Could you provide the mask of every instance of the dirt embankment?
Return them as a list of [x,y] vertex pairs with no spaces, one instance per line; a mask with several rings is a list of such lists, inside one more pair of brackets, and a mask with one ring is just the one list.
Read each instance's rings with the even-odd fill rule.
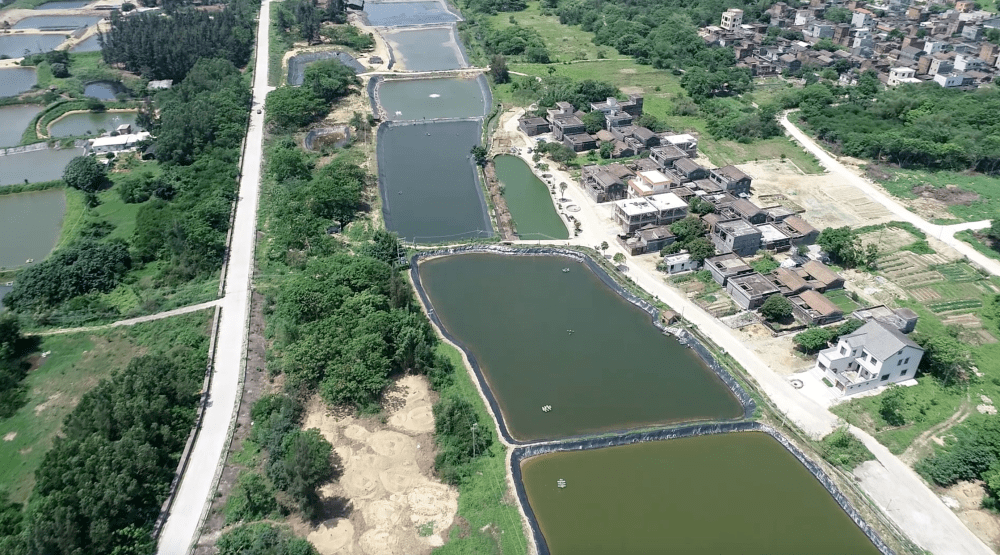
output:
[[375,417],[363,418],[332,413],[321,399],[315,397],[307,408],[303,428],[317,428],[334,447],[343,464],[343,474],[339,481],[322,487],[320,494],[328,510],[327,520],[315,526],[297,519],[289,521],[297,534],[307,537],[322,555],[342,554],[386,555],[430,553],[434,547],[442,545],[456,517],[458,490],[433,478],[433,433],[432,396],[425,377],[405,376],[397,381],[385,398],[386,416],[384,423]]

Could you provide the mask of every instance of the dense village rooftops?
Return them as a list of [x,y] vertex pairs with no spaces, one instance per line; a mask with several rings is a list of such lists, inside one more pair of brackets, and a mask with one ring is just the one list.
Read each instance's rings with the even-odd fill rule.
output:
[[784,223],[802,235],[807,235],[816,231],[818,231],[815,228],[799,216],[795,215],[791,215],[783,219]]
[[728,233],[735,236],[754,234],[758,232],[754,225],[742,219],[734,219],[720,222],[715,226],[718,228],[723,229]]
[[653,139],[657,135],[647,128],[643,127],[636,127],[632,134],[634,137],[643,142],[646,143]]
[[666,145],[661,145],[650,148],[651,156],[660,159],[670,161],[683,159],[689,157],[686,152],[671,144]]
[[671,181],[662,171],[653,170],[651,171],[644,171],[637,173],[643,181],[653,186],[660,186],[665,185]]
[[732,181],[738,181],[742,179],[748,179],[751,177],[733,165],[728,165],[714,170],[712,171],[716,174]]
[[730,275],[752,271],[752,268],[740,257],[733,253],[728,253],[711,257],[705,259],[706,265],[711,265],[725,275]]
[[756,205],[750,201],[745,199],[739,199],[731,204],[731,208],[738,214],[744,218],[751,219],[756,216],[763,214],[762,210]]
[[784,294],[794,294],[808,288],[806,281],[800,276],[786,268],[778,268],[771,272],[772,280]]
[[807,290],[800,293],[798,296],[805,304],[804,308],[814,311],[823,317],[827,317],[844,313],[838,306],[821,294],[812,290]]
[[687,208],[687,203],[685,202],[676,195],[672,193],[664,193],[662,194],[654,195],[646,199],[660,211],[670,210],[685,209]]
[[788,239],[788,237],[772,224],[762,224],[757,226],[757,228],[760,232],[762,237],[762,241],[769,243]]
[[687,157],[686,157],[675,160],[674,166],[677,170],[685,174],[687,174],[704,169],[701,165]]
[[778,288],[762,275],[755,272],[743,276],[739,276],[730,278],[729,282],[733,288],[738,288],[746,292],[750,298],[766,296],[779,293]]
[[802,265],[802,270],[816,281],[826,285],[832,284],[843,280],[838,274],[821,262],[815,260],[811,260]]

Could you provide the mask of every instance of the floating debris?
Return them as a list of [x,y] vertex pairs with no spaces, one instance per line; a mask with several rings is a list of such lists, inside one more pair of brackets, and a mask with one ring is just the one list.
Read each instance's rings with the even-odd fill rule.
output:
[[566,486],[566,480],[564,479],[558,479],[557,482],[557,486],[560,488],[565,488]]
[[542,411],[547,413],[551,411],[552,410],[552,406],[550,405],[545,405],[542,407]]
[[568,328],[567,333],[571,335],[576,332],[574,331],[576,330],[569,329]]
[[570,272],[570,268],[566,267],[568,268],[563,268],[562,271],[564,273],[568,273]]

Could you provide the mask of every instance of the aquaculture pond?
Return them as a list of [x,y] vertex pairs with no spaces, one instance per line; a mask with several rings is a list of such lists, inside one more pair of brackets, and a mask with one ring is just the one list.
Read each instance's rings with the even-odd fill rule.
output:
[[91,135],[98,135],[99,130],[112,131],[122,124],[130,124],[134,126],[137,116],[136,112],[102,112],[96,113],[89,112],[68,114],[53,122],[49,129],[52,137],[65,137]]
[[100,16],[72,16],[43,15],[24,18],[13,25],[13,29],[74,29],[82,27],[88,27],[97,23],[104,17]]
[[0,97],[5,97],[14,96],[31,89],[37,82],[37,76],[35,68],[31,67],[24,68],[14,67],[9,67],[5,68],[0,68]]
[[23,266],[30,260],[37,262],[45,258],[53,248],[57,242],[66,208],[65,192],[61,189],[47,189],[49,190],[4,195],[0,195],[0,268],[7,269]]
[[72,158],[83,154],[83,148],[69,148],[65,149],[45,149],[22,152],[0,156],[0,186],[7,185],[50,181],[60,179],[66,166]]
[[[522,479],[529,503],[552,555],[596,553],[636,554],[655,553],[770,555],[879,555],[877,549],[816,478],[774,438],[762,432],[743,432],[665,440],[588,450],[556,452],[529,458],[521,463]],[[565,488],[558,487],[559,480],[565,480]]]
[[94,35],[77,44],[70,49],[71,52],[78,53],[92,52],[101,50],[101,44],[100,46],[98,35]]
[[549,190],[522,159],[509,155],[501,155],[493,159],[497,176],[504,188],[503,196],[513,219],[517,233],[521,239],[568,239],[569,231],[556,210]]
[[379,102],[390,120],[414,120],[448,118],[474,117],[487,115],[486,97],[488,86],[483,75],[476,78],[461,78],[390,80],[381,82],[377,87]]
[[475,165],[469,152],[471,147],[480,143],[481,125],[479,120],[452,121],[409,124],[384,124],[379,127],[378,148],[379,183],[383,201],[383,214],[387,229],[410,241],[432,243],[493,235]]
[[299,86],[303,83],[305,71],[309,64],[318,61],[336,58],[343,64],[358,73],[365,71],[365,67],[349,54],[345,52],[329,51],[320,51],[301,54],[289,58],[288,63],[288,67],[287,84],[295,86]]
[[467,67],[466,58],[459,42],[453,25],[440,27],[413,29],[403,29],[383,32],[382,36],[390,43],[395,63],[392,69],[403,69],[411,71],[431,71],[457,69]]
[[123,92],[124,88],[118,83],[107,81],[99,81],[86,84],[84,91],[85,96],[102,100],[115,100],[118,93]]
[[399,2],[365,2],[363,9],[369,24],[378,27],[386,27],[450,23],[461,20],[456,14],[450,11],[443,0],[435,1]]
[[44,10],[67,9],[79,9],[89,4],[92,0],[81,0],[77,1],[63,1],[49,2],[35,7],[34,10]]
[[52,51],[66,40],[65,35],[47,34],[17,34],[15,35],[0,35],[0,56],[5,56],[9,58],[20,58],[32,54]]
[[42,111],[43,107],[36,105],[12,105],[4,107],[0,107],[0,123],[0,148],[15,146],[19,143],[24,132],[32,120],[38,113]]
[[683,421],[737,418],[743,414],[742,406],[725,385],[692,351],[652,325],[650,315],[626,300],[604,283],[586,264],[561,256],[511,256],[496,254],[464,254],[427,260],[419,265],[419,276],[433,309],[447,331],[475,357],[496,398],[510,434],[517,440],[541,440]]

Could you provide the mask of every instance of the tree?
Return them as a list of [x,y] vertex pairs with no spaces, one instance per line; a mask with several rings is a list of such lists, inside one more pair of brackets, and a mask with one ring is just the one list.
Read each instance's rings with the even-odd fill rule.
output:
[[560,182],[559,187],[562,198],[565,198],[565,191],[567,190],[568,186],[566,182]]
[[594,110],[584,115],[582,119],[586,129],[586,132],[592,134],[599,132],[604,128],[605,120],[604,113],[598,110]]
[[617,265],[621,265],[625,263],[626,259],[625,255],[621,252],[617,252],[613,257],[613,262]]
[[800,333],[794,337],[794,341],[798,348],[804,352],[810,354],[815,353],[827,346],[831,338],[831,333],[824,328],[814,327]]
[[904,425],[906,422],[902,412],[904,407],[904,392],[902,388],[897,385],[892,385],[882,394],[879,409],[879,413],[886,423],[894,427]]
[[490,65],[490,74],[495,84],[501,84],[508,83],[510,79],[509,71],[507,65],[506,58],[502,55],[498,54],[492,57]]
[[947,384],[967,381],[972,368],[972,360],[968,348],[952,336],[945,334],[927,335],[915,333],[912,339],[922,347],[925,351],[920,363],[921,368]]
[[704,237],[706,230],[704,223],[698,218],[694,216],[689,216],[670,225],[671,232],[677,237],[676,242],[686,245],[697,238]]
[[58,78],[64,78],[69,77],[70,73],[66,64],[57,62],[50,65],[50,70],[53,77]]
[[311,88],[284,86],[269,93],[266,100],[267,120],[281,128],[288,129],[293,129],[305,126],[323,117],[329,109],[329,104],[325,103],[322,98],[316,95]]
[[697,196],[694,196],[689,203],[689,212],[693,214],[702,215],[714,212],[715,210],[715,205],[710,202],[704,200]]
[[288,530],[269,523],[260,522],[243,525],[230,530],[220,536],[216,544],[220,555],[317,555],[317,550],[308,540],[297,538]]
[[600,158],[606,159],[610,159],[613,155],[614,147],[613,143],[609,141],[606,141],[601,144],[599,151]]
[[79,156],[72,159],[66,167],[63,173],[63,179],[67,186],[72,188],[91,193],[98,191],[103,187],[106,181],[106,167],[91,156]]
[[304,73],[302,87],[311,90],[315,96],[329,103],[349,94],[352,86],[360,85],[360,81],[353,70],[345,65],[337,58],[319,61],[308,65]]
[[993,219],[990,226],[985,233],[987,236],[995,241],[1000,241],[1000,219]]
[[609,245],[606,241],[602,241],[602,242],[599,247],[603,254],[606,256],[606,252],[609,247]]
[[306,430],[297,430],[284,437],[283,454],[280,464],[272,461],[270,468],[272,472],[272,478],[276,484],[299,502],[301,510],[312,519],[318,512],[319,498],[316,491],[319,486],[335,477],[339,464],[339,460],[333,451],[331,444],[321,435],[317,428]]
[[456,484],[471,471],[468,465],[477,457],[486,455],[493,442],[493,437],[489,428],[481,425],[473,406],[465,398],[446,396],[432,407],[435,423],[435,439],[439,449],[435,461],[435,469],[446,483]]
[[789,318],[792,314],[792,305],[790,301],[780,294],[771,294],[764,302],[760,309],[761,314],[769,321],[781,321]]
[[485,167],[487,160],[488,150],[485,146],[479,145],[475,145],[470,149],[470,153],[472,154],[476,164],[481,167]]
[[294,179],[307,180],[311,178],[311,164],[304,154],[291,140],[287,140],[273,149],[268,159],[267,171],[276,181],[281,182]]
[[704,237],[697,237],[686,244],[685,248],[688,252],[692,260],[698,261],[700,262],[709,257],[715,255],[715,247],[713,243]]

